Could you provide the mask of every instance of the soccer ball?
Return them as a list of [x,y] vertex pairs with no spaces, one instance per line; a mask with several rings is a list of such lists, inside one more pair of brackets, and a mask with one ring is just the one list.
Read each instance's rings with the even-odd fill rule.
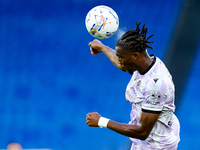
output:
[[91,9],[88,13],[85,20],[85,24],[88,32],[94,37],[100,39],[105,39],[110,37],[117,31],[119,24],[119,20],[118,16],[115,11],[111,8],[107,6],[101,5],[99,6],[97,6]]

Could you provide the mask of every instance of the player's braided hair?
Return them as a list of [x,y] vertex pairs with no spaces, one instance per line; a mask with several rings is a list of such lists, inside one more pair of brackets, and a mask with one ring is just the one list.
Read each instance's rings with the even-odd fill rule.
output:
[[[147,44],[149,43],[153,43],[152,41],[148,41],[153,35],[153,34],[146,39],[146,36],[148,28],[144,26],[146,25],[144,23],[142,30],[142,31],[140,30],[140,26],[141,22],[136,22],[136,30],[130,30],[125,33],[118,41],[116,44],[116,46],[124,47],[132,51],[137,52],[142,52],[146,50],[146,48],[154,49],[152,47]],[[139,32],[141,31],[141,33]]]

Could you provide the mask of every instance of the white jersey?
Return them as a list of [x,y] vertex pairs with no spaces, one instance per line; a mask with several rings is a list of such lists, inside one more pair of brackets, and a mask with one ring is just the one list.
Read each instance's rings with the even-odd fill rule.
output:
[[174,114],[175,107],[174,102],[174,92],[175,94],[174,86],[171,75],[167,69],[164,64],[159,58],[152,55],[151,58],[154,59],[154,63],[148,68],[146,72],[142,75],[137,71],[135,71],[127,87],[126,92],[126,100],[131,103],[132,107],[131,114],[130,113],[131,121],[128,123],[131,124],[138,125],[141,111],[153,113],[160,113],[158,120],[154,126],[151,132],[146,140],[141,140],[130,138],[133,142],[132,149],[143,150],[150,150],[155,149],[157,150],[162,149],[166,149],[172,146],[177,144],[180,140],[179,135],[180,126],[178,120]]

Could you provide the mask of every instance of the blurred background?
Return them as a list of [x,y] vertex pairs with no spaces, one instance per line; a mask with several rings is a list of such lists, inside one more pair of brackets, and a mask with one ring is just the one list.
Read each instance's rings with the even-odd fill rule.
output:
[[151,39],[154,43],[150,45],[155,49],[148,51],[159,57],[165,62],[170,71],[173,76],[176,88],[176,114],[180,120],[181,128],[181,140],[179,144],[178,150],[199,150],[200,120],[198,114],[200,85],[199,71],[200,73],[200,40],[199,35],[200,17],[200,4],[199,0],[169,0],[165,1],[157,0],[116,0],[114,1],[104,0],[0,0],[0,121],[0,149],[5,149],[8,143],[13,142],[19,142],[25,148],[48,148],[54,150],[126,150],[130,149],[131,141],[126,137],[118,134],[108,129],[90,128],[86,125],[86,113],[96,111],[103,116],[122,123],[128,123],[131,106],[125,99],[125,92],[126,86],[131,76],[119,70],[102,54],[95,56],[90,55],[88,43],[94,39],[87,31],[85,25],[85,18],[89,10],[98,5],[106,5],[114,9],[118,15],[120,20],[119,29],[114,36],[108,39],[100,41],[115,49],[115,44],[122,33],[130,29],[135,29],[135,23],[140,21],[145,24],[149,28],[148,35],[155,34]]

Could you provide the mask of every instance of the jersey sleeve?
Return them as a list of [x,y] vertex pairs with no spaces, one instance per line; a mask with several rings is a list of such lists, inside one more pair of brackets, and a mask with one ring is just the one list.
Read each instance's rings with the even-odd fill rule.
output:
[[159,113],[161,112],[165,103],[166,97],[166,84],[161,78],[157,77],[156,78],[150,79],[147,84],[145,90],[144,95],[145,99],[142,104],[142,111],[146,112]]

